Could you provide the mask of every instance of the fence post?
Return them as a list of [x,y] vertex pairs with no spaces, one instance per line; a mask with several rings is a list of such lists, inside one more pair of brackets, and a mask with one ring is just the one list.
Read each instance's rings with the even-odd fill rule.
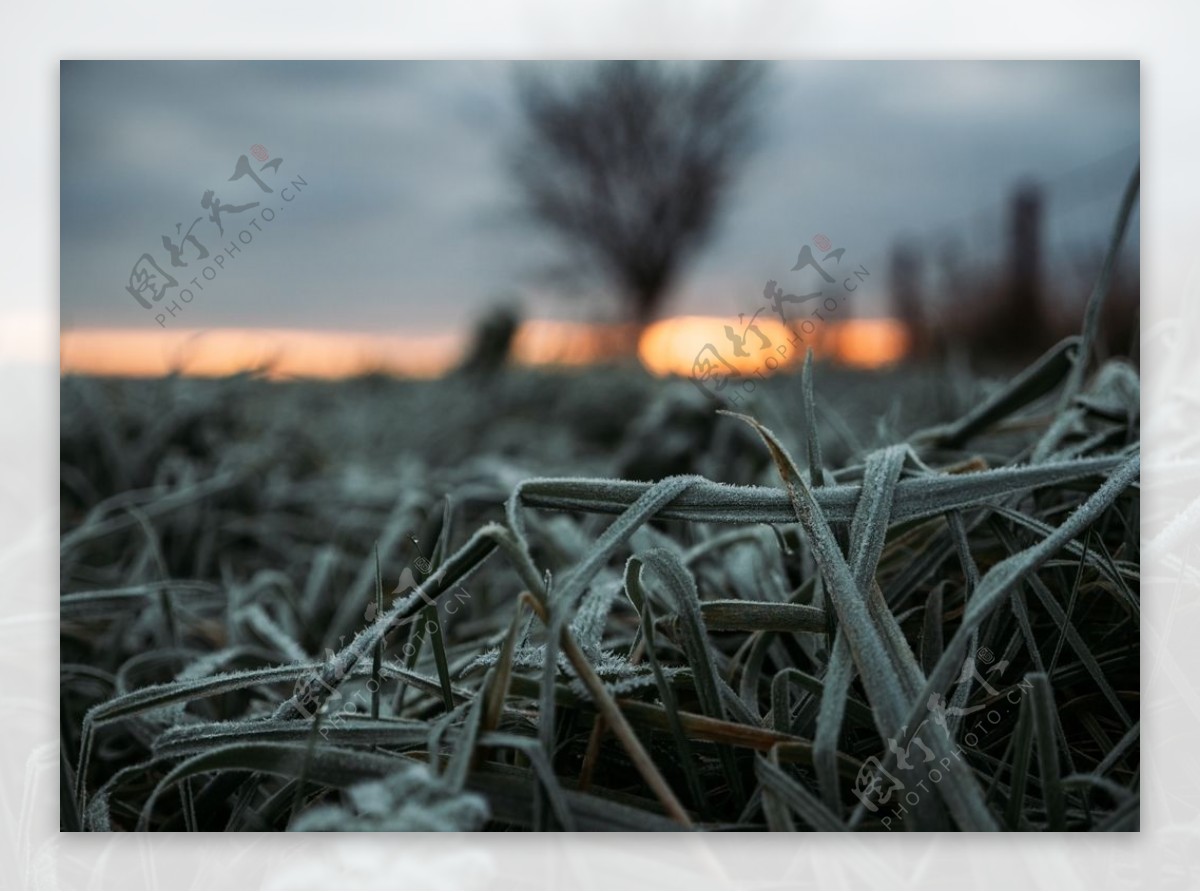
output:
[[892,302],[897,316],[906,327],[909,338],[910,356],[917,359],[924,358],[929,348],[928,328],[921,290],[921,259],[915,247],[909,243],[902,242],[894,246],[891,257],[890,272]]
[[1009,278],[1009,317],[1013,335],[1020,339],[1011,343],[1022,343],[1028,350],[1036,350],[1045,339],[1041,279],[1041,239],[1043,204],[1043,191],[1037,183],[1026,182],[1015,189],[1010,209]]

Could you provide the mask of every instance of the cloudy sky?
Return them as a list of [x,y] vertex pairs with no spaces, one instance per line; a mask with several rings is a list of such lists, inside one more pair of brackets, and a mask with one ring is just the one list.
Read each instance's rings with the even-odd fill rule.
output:
[[[261,221],[247,243],[197,289],[176,322],[191,328],[263,327],[375,332],[435,333],[459,328],[497,297],[520,296],[530,315],[575,318],[599,317],[609,306],[564,299],[541,283],[536,274],[553,255],[543,237],[520,222],[504,159],[518,126],[512,64],[494,62],[64,62],[61,71],[61,322],[63,329],[156,327],[153,316],[126,291],[135,262],[147,252],[184,287],[254,219]],[[1014,182],[1028,176],[1048,184],[1047,234],[1052,248],[1065,250],[1102,241],[1139,149],[1139,70],[1137,62],[773,62],[761,101],[761,136],[710,248],[677,286],[669,312],[727,314],[756,310],[766,278],[785,279],[801,244],[824,232],[856,262],[883,272],[893,240],[905,236],[930,249],[954,235],[980,257],[1003,251],[1003,204]],[[270,194],[246,177],[230,182],[236,161],[256,144],[281,163],[258,172]],[[202,265],[193,243],[184,243],[183,268],[172,268],[161,237],[186,231],[199,216],[192,232],[211,255]],[[200,203],[210,189],[223,206],[259,202],[258,208],[223,214],[223,237]],[[865,315],[887,311],[881,275],[859,307]]]

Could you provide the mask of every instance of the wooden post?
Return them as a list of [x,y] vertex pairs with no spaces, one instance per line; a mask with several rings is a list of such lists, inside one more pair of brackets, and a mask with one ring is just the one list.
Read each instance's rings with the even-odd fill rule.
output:
[[892,302],[897,316],[907,329],[910,343],[910,356],[915,359],[923,359],[928,351],[928,327],[922,300],[920,281],[921,260],[918,251],[909,243],[900,243],[894,246],[891,257],[890,274]]
[[1014,350],[1033,351],[1039,349],[1046,338],[1041,279],[1041,240],[1043,201],[1041,186],[1027,181],[1016,189],[1011,203],[1009,257],[1009,304],[1006,314],[1010,333],[1016,340],[1010,343]]

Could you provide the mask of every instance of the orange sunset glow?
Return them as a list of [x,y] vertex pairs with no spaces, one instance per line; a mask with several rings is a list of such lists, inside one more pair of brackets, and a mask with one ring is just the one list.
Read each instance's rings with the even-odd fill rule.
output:
[[60,338],[60,372],[125,377],[154,377],[174,373],[202,377],[216,377],[266,368],[272,378],[304,377],[338,379],[378,370],[409,377],[427,378],[439,376],[451,368],[466,344],[466,335],[451,333],[416,335],[394,335],[278,329],[83,329],[63,332]]
[[[902,323],[889,318],[855,319],[828,324],[801,340],[778,320],[760,317],[753,322],[758,331],[748,329],[749,319],[689,316],[663,320],[648,327],[639,341],[638,352],[642,364],[654,374],[691,376],[698,360],[710,362],[719,375],[723,364],[741,374],[769,374],[802,363],[805,350],[811,346],[816,358],[829,358],[846,365],[871,368],[887,365],[904,357],[908,349],[908,335]],[[734,340],[740,341],[742,356],[734,350]]]
[[902,322],[890,318],[865,318],[848,320],[830,327],[827,353],[843,364],[857,367],[874,368],[897,362],[907,354],[910,344],[908,331]]
[[[262,369],[270,378],[345,378],[375,371],[417,378],[436,378],[455,367],[470,341],[465,333],[385,334],[278,329],[77,329],[60,335],[60,372],[123,377],[153,377],[175,373],[193,376],[214,377]],[[802,343],[791,344],[792,335],[778,320],[757,318],[757,334],[736,318],[687,316],[665,319],[648,326],[636,344],[640,363],[657,376],[691,376],[698,356],[710,343],[724,362],[741,374],[767,374],[799,364],[805,348],[811,345],[816,356],[859,367],[878,367],[901,359],[909,347],[904,325],[893,319],[855,319],[827,325]],[[627,356],[634,330],[628,325],[606,325],[533,319],[521,325],[513,339],[512,354],[517,363],[529,366],[552,365],[580,366]],[[727,330],[743,338],[742,357],[736,354]]]

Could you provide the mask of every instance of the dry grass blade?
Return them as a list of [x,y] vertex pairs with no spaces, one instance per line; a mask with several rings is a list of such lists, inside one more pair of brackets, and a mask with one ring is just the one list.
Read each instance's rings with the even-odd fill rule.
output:
[[1065,408],[1083,386],[1085,373],[1093,355],[1098,335],[1102,309],[1111,287],[1118,256],[1140,188],[1140,165],[1134,171],[1127,185],[1113,226],[1107,251],[1099,274],[1085,310],[1082,334],[1082,343],[1063,393],[1061,407]]
[[[692,829],[692,821],[660,773],[609,693],[572,637],[569,628],[563,627],[561,634],[561,645],[564,653],[573,666],[591,695],[597,707],[625,748],[643,778],[670,815],[687,829]],[[534,603],[535,608],[544,623],[548,623],[549,617],[542,605]]]
[[[947,511],[1000,501],[1007,497],[1041,487],[1049,487],[1090,478],[1106,476],[1122,464],[1122,456],[1107,456],[967,473],[903,479],[897,484],[891,518],[893,523],[936,516]],[[695,478],[687,490],[652,514],[657,518],[720,523],[794,523],[796,515],[785,490],[756,486],[736,486]],[[655,485],[633,481],[545,478],[523,482],[520,493],[523,506],[607,514],[623,513]],[[829,523],[850,523],[862,492],[858,484],[838,484],[813,490],[813,497]]]
[[[624,581],[626,594],[637,610],[641,620],[640,630],[645,642],[646,657],[651,667],[670,731],[678,751],[679,759],[686,778],[694,807],[701,812],[707,812],[707,800],[690,744],[682,723],[680,711],[674,689],[666,678],[657,656],[654,626],[654,617],[649,598],[645,596],[641,581],[642,562],[634,556],[627,562]],[[603,717],[598,717],[598,721],[603,721]]]
[[1046,675],[1034,672],[1027,678],[1031,685],[1031,712],[1033,719],[1033,733],[1038,756],[1039,774],[1049,831],[1066,830],[1064,799],[1058,754],[1058,735],[1053,694]]
[[[909,743],[904,734],[914,734],[920,720],[908,724],[910,696],[905,690],[904,663],[894,654],[894,645],[876,628],[876,622],[813,494],[805,485],[793,461],[774,435],[751,417],[737,415],[758,432],[770,450],[816,556],[842,629],[876,715],[881,738]],[[996,830],[995,821],[987,808],[977,781],[961,761],[952,757],[953,743],[936,727],[931,736],[935,753],[947,762],[947,768],[957,782],[938,787],[962,830]],[[910,670],[916,666],[909,650]]]
[[753,602],[734,600],[704,601],[700,606],[701,616],[706,626],[713,631],[735,631],[824,632],[826,620],[824,611],[807,605]]
[[814,384],[812,371],[813,353],[811,347],[806,352],[802,375],[802,383],[805,427],[807,439],[808,460],[811,485],[815,488],[822,486],[824,482],[824,470],[816,421]]
[[1051,392],[1067,377],[1079,352],[1081,339],[1075,334],[1054,346],[1035,362],[1017,375],[1000,390],[973,408],[964,416],[951,424],[918,434],[913,440],[919,441],[928,440],[942,447],[959,447],[998,422],[1008,418],[1015,412]]
[[807,826],[814,830],[833,832],[845,831],[847,828],[823,803],[785,773],[779,766],[769,759],[762,756],[755,756],[755,772],[764,790],[765,795],[775,796],[803,819]]

